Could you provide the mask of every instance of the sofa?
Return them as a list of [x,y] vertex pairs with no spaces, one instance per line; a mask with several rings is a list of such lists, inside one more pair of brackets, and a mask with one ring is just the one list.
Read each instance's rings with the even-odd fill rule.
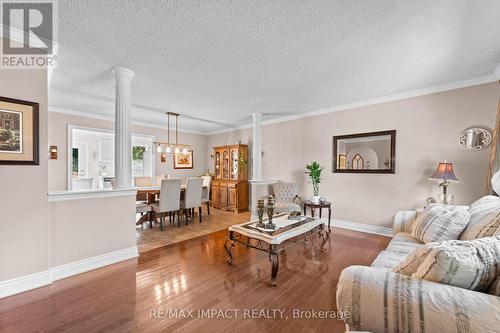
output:
[[385,250],[380,253],[370,267],[360,266],[351,266],[342,271],[337,288],[337,309],[343,312],[347,329],[355,331],[382,332],[489,332],[500,332],[500,298],[491,294],[469,290],[449,285],[418,279],[391,271],[413,252],[424,244],[411,236],[411,226],[417,215],[417,211],[399,211],[394,218],[394,236]]

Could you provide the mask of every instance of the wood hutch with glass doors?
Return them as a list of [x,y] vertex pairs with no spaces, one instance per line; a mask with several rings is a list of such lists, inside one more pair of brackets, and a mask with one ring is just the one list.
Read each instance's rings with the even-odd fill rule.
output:
[[243,212],[248,210],[249,193],[248,176],[248,145],[237,144],[227,146],[213,147],[214,153],[214,168],[212,184],[212,192],[211,205],[216,208],[237,212]]

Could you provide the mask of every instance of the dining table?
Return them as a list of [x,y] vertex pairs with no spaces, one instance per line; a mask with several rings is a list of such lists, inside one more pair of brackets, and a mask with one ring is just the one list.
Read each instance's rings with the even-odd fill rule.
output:
[[[157,199],[160,194],[161,185],[154,185],[152,186],[134,187],[137,191],[137,195],[146,195],[146,203],[149,205],[153,204]],[[137,222],[137,224],[141,224],[149,221],[150,223],[156,219],[155,214],[151,209],[147,214],[142,215]],[[187,186],[184,183],[181,187],[181,193],[185,191]],[[204,190],[208,186],[203,186]]]

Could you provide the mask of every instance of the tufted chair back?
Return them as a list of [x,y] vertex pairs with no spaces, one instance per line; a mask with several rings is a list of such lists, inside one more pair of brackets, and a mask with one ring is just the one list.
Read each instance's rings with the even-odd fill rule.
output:
[[273,190],[276,202],[293,202],[298,193],[298,190],[296,184],[290,183],[276,183],[274,184],[273,185]]

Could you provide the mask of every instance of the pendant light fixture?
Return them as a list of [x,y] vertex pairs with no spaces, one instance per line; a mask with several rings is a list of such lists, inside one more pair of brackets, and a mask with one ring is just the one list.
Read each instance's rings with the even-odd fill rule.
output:
[[[167,142],[156,141],[154,142],[155,148],[157,153],[163,153],[167,154],[172,155],[176,153],[181,153],[187,154],[190,149],[190,145],[183,144],[179,144],[178,140],[179,136],[179,114],[171,112],[166,112],[167,118]],[[170,116],[175,117],[175,143],[170,143]]]

